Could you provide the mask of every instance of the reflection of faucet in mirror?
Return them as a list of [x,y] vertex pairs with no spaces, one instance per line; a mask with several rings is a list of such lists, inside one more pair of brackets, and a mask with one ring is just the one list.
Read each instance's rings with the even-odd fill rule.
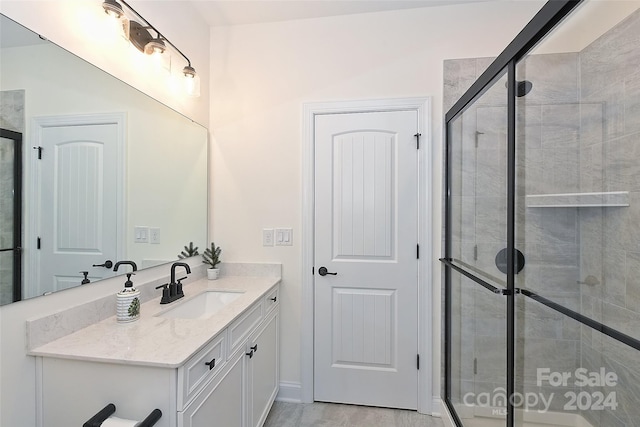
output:
[[88,271],[82,271],[79,273],[83,274],[84,277],[81,283],[81,285],[89,284],[90,282],[90,280],[88,278]]
[[118,271],[119,266],[123,264],[130,265],[132,268],[132,270],[133,272],[137,271],[137,266],[135,262],[131,261],[117,261],[113,269],[114,272]]

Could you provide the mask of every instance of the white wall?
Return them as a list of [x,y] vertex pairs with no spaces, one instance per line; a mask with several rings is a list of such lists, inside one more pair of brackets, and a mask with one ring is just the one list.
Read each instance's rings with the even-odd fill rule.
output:
[[[225,261],[278,261],[283,263],[281,381],[296,384],[300,382],[301,256],[301,180],[302,106],[303,102],[426,96],[433,96],[432,129],[433,172],[431,186],[434,201],[433,244],[434,253],[433,270],[434,396],[440,395],[440,281],[441,197],[443,59],[494,56],[501,52],[542,6],[542,1],[520,1],[516,2],[493,2],[274,23],[213,28],[211,35],[211,111],[210,128],[213,138],[213,208],[211,220],[214,238],[224,249]],[[294,228],[294,247],[262,247],[261,229],[279,226]]]
[[[104,15],[100,8],[100,2],[81,0],[32,1],[19,1],[1,0],[0,12],[39,33],[58,44],[95,64],[204,125],[208,125],[209,113],[208,73],[209,63],[209,28],[187,3],[180,2],[159,2],[135,1],[129,2],[136,8],[189,56],[202,79],[202,97],[196,100],[175,95],[163,85],[163,79],[143,72],[127,60],[96,47],[92,42],[104,43],[99,37],[101,33],[90,27],[76,25],[77,21],[92,24],[91,18],[75,21],[80,17],[95,16],[96,6],[100,16]],[[113,295],[122,288],[123,280],[119,277],[86,287],[79,288],[0,307],[0,426],[36,426],[35,358],[25,356],[26,344],[25,320],[52,313],[106,295]],[[168,273],[166,266],[136,275],[136,282]]]

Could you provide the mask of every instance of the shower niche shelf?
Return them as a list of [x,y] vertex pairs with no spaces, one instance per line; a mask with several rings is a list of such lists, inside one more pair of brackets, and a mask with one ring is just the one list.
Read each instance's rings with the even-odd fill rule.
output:
[[527,207],[532,208],[558,208],[575,207],[579,208],[588,207],[629,207],[629,191],[618,191],[616,192],[602,192],[580,193],[545,194],[527,195],[525,198]]

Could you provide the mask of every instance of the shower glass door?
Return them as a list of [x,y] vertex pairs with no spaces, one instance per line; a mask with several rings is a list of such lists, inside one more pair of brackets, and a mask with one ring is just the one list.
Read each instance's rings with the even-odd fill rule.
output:
[[445,402],[457,426],[469,427],[491,426],[522,427],[637,427],[640,416],[640,186],[640,1],[556,1],[549,1],[498,58],[494,60],[446,114],[446,185],[444,277],[445,313]]
[[20,300],[21,296],[21,208],[22,201],[21,190],[22,170],[21,172],[22,134],[1,128],[0,133],[0,305]]
[[538,44],[517,62],[516,73],[519,84],[528,84],[530,91],[516,100],[517,133],[516,144],[518,169],[516,191],[516,240],[526,255],[526,268],[516,278],[517,295],[516,328],[516,392],[524,399],[516,408],[517,426],[550,421],[559,426],[636,426],[640,417],[640,327],[640,143],[640,1],[589,1],[576,8],[563,24],[547,34]]
[[479,422],[488,427],[504,426],[507,408],[506,359],[507,350],[506,317],[506,300],[503,293],[506,288],[506,276],[495,264],[496,255],[506,248],[507,194],[506,190],[507,122],[507,99],[506,72],[502,71],[459,117],[449,123],[450,173],[450,227],[451,237],[447,262],[451,269],[449,295],[453,320],[449,337],[450,370],[451,375],[447,384],[448,394],[458,416],[465,426],[475,426]]

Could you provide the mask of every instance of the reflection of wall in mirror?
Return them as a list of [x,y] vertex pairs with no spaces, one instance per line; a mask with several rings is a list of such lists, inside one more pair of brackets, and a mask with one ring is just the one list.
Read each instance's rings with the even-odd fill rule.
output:
[[[126,112],[127,117],[126,154],[127,162],[125,182],[126,188],[126,258],[134,260],[142,267],[175,260],[182,247],[190,241],[203,248],[206,244],[207,212],[207,130],[172,110],[54,45],[41,44],[37,45],[2,49],[2,77],[1,86],[3,90],[25,90],[26,138],[28,142],[30,121],[34,117],[70,114]],[[159,227],[161,231],[161,244],[134,243],[133,226]],[[25,148],[25,179],[31,173],[28,158],[32,153]],[[25,217],[29,215],[28,202],[25,206]],[[27,243],[24,250],[31,249]],[[32,146],[27,142],[24,147]]]

